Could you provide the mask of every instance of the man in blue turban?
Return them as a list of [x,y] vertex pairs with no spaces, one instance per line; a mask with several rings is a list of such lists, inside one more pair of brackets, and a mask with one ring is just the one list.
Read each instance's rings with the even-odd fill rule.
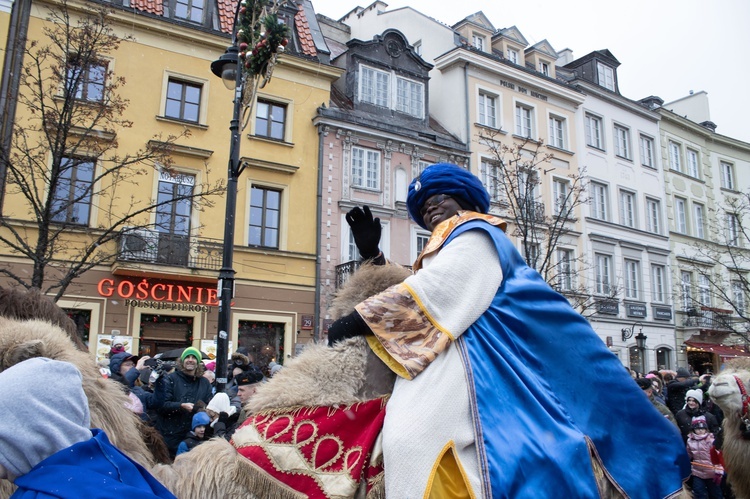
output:
[[329,342],[356,335],[364,335],[373,351],[399,376],[388,404],[383,431],[386,497],[500,497],[523,498],[556,497],[599,497],[662,498],[678,494],[691,471],[686,451],[674,426],[658,413],[583,317],[534,270],[529,267],[504,232],[506,222],[488,213],[490,198],[478,178],[454,164],[430,165],[409,187],[407,205],[411,218],[433,234],[414,265],[415,274],[401,283],[356,305],[356,312],[335,322],[329,329]]

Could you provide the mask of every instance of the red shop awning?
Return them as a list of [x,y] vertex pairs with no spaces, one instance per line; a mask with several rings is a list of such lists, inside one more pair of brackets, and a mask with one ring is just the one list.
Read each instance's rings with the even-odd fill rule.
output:
[[739,357],[743,356],[750,357],[750,353],[746,351],[741,347],[735,347],[720,345],[720,344],[691,341],[687,340],[685,344],[698,350],[710,353],[714,353],[723,357]]

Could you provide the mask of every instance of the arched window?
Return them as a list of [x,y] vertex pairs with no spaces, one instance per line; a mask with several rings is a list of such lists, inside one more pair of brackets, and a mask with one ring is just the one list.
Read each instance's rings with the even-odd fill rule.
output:
[[408,189],[408,183],[406,171],[401,168],[397,168],[395,174],[395,198],[396,202],[406,202],[407,195]]

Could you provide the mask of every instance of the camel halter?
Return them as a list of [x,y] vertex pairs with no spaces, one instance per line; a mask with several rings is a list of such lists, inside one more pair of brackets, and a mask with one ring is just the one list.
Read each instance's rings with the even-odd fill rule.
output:
[[748,410],[750,403],[750,399],[744,385],[742,381],[737,375],[733,376],[737,383],[741,394],[742,400],[742,410],[740,416],[741,422],[743,423],[746,432],[750,432],[750,417],[748,414]]

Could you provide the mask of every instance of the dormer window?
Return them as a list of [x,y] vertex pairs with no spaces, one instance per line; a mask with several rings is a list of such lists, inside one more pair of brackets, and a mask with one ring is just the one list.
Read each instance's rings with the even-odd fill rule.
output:
[[392,72],[387,72],[364,66],[360,66],[359,101],[395,110],[399,112],[420,118],[424,117],[424,83],[398,76]]
[[539,72],[546,76],[550,76],[550,68],[548,63],[543,61],[542,60],[539,64]]
[[508,48],[507,53],[507,57],[509,61],[515,64],[518,64],[519,58],[519,52],[511,48]]
[[614,76],[614,72],[612,68],[601,63],[597,62],[598,84],[609,90],[615,91]]
[[477,49],[481,51],[484,51],[485,42],[485,38],[482,36],[477,34],[473,34],[473,46]]

